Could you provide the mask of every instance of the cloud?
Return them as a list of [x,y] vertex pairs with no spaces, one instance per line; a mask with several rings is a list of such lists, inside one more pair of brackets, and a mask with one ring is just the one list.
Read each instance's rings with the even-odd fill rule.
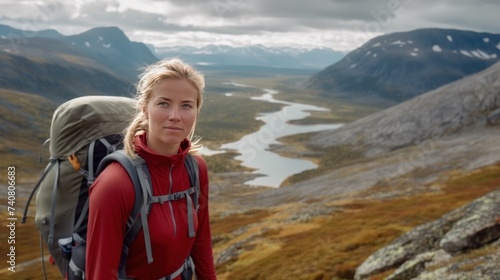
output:
[[234,45],[255,44],[312,47],[321,46],[348,51],[360,46],[368,40],[383,33],[414,30],[419,28],[434,27],[462,29],[485,32],[498,33],[498,15],[500,11],[500,1],[492,0],[471,1],[465,0],[443,0],[439,1],[425,0],[290,0],[147,0],[140,1],[114,0],[99,1],[95,0],[75,0],[71,1],[55,0],[42,1],[38,0],[3,0],[0,16],[0,23],[11,25],[18,28],[36,29],[53,28],[64,34],[74,34],[99,26],[118,26],[133,40],[160,45],[180,44],[198,46],[217,43]]

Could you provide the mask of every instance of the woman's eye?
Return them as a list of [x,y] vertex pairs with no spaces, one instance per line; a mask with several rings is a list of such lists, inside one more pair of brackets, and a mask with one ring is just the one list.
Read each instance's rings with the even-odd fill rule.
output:
[[187,108],[192,108],[192,105],[190,104],[186,104],[188,103],[184,104],[183,103],[182,107]]
[[168,106],[170,105],[166,102],[159,102],[158,105],[163,106]]

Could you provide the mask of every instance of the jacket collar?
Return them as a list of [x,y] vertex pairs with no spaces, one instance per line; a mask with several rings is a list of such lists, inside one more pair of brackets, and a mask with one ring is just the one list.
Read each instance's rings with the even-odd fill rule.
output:
[[154,151],[150,149],[147,145],[147,133],[145,133],[136,136],[134,140],[135,147],[136,153],[146,160],[146,162],[156,164],[165,165],[169,165],[178,163],[183,161],[188,154],[190,147],[190,142],[187,138],[182,141],[179,150],[177,154],[170,156],[161,155]]

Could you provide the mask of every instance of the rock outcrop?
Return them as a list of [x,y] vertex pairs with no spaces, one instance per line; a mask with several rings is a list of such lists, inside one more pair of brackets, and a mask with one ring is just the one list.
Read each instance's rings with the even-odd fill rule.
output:
[[[369,279],[371,276],[390,269],[397,268],[387,279],[393,280],[414,279],[500,279],[495,277],[500,276],[500,269],[498,265],[500,257],[500,189],[499,189],[445,215],[438,220],[418,227],[405,234],[386,247],[379,250],[365,260],[365,262],[356,270],[355,280]],[[462,269],[457,269],[461,265],[456,264],[447,266],[431,271],[425,271],[429,266],[444,263],[452,257],[487,245],[495,247],[494,253],[468,260],[468,266],[466,261],[462,261]],[[482,263],[482,266],[470,265],[470,262]],[[469,270],[463,267],[474,268]]]

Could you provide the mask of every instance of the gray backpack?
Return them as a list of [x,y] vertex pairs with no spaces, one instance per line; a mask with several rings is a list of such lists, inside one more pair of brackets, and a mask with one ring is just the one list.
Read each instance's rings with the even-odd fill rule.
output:
[[[152,262],[152,256],[147,219],[140,219],[148,216],[152,203],[163,202],[170,200],[186,199],[188,206],[188,225],[190,238],[195,236],[192,208],[198,209],[199,191],[199,173],[196,159],[191,155],[187,157],[185,163],[189,174],[191,186],[186,191],[164,196],[155,197],[151,195],[151,186],[148,169],[143,158],[129,159],[123,151],[122,134],[135,110],[135,101],[129,98],[106,96],[85,96],[68,101],[57,108],[53,115],[50,132],[49,146],[51,156],[45,169],[30,195],[24,213],[22,223],[26,222],[27,211],[33,195],[37,192],[35,223],[62,275],[70,279],[85,279],[85,246],[88,210],[88,189],[100,172],[110,163],[114,161],[118,162],[125,168],[134,185],[136,198],[133,210],[129,216],[119,269],[119,279],[125,279],[126,263],[128,247],[142,228],[144,232],[148,262]],[[192,261],[189,257],[183,266],[169,277],[173,278],[182,273],[186,279],[195,270]]]

